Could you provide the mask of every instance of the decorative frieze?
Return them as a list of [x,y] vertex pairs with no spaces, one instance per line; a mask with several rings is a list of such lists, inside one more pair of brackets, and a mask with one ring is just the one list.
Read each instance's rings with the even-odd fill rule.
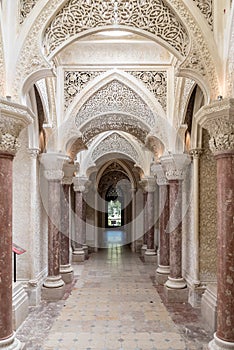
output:
[[221,151],[228,151],[234,149],[234,99],[226,99],[214,102],[209,105],[205,106],[197,113],[196,117],[197,121],[203,128],[207,129],[210,135],[210,139],[209,143],[211,151],[214,153]]
[[127,71],[127,72],[143,82],[149,90],[150,91],[155,95],[155,97],[159,102],[164,110],[165,111],[166,111],[167,103],[167,72],[165,71]]
[[206,19],[208,23],[209,27],[210,25],[211,30],[213,30],[213,0],[193,0],[203,15]]
[[88,100],[81,108],[76,116],[75,121],[76,125],[78,128],[87,121],[95,116],[106,114],[115,113],[120,113],[129,114],[137,117],[152,127],[155,125],[155,119],[153,113],[147,105],[138,94],[137,94],[126,85],[116,80],[114,80],[107,84],[88,99]]
[[66,41],[78,34],[88,29],[107,26],[120,25],[128,26],[144,30],[159,37],[161,40],[165,41],[175,50],[184,57],[188,51],[189,41],[188,32],[182,23],[167,4],[162,0],[146,0],[143,5],[138,1],[131,0],[125,1],[105,1],[101,0],[93,1],[84,1],[68,0],[65,4],[59,11],[49,24],[46,29],[44,37],[44,45],[48,55]]
[[36,4],[38,0],[20,0],[20,24],[22,24]]

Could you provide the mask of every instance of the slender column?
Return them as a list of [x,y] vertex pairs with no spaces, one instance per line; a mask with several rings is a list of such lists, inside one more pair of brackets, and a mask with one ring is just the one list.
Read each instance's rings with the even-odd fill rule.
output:
[[132,252],[136,252],[136,228],[135,224],[136,212],[136,190],[135,188],[131,188],[130,191],[131,192],[132,204],[131,208],[132,210],[132,214],[131,231],[131,250]]
[[13,330],[12,309],[12,205],[12,165],[14,156],[18,149],[18,137],[21,130],[33,121],[33,120],[26,108],[0,99],[0,233],[0,316],[0,349],[5,350],[17,350],[21,349],[21,344],[15,337]]
[[156,262],[156,254],[154,240],[154,193],[156,189],[156,182],[154,177],[147,177],[141,181],[142,186],[144,186],[144,190],[148,193],[147,196],[147,200],[145,210],[147,223],[146,221],[147,239],[147,248],[145,252],[145,261],[148,262]]
[[68,158],[60,154],[52,153],[46,153],[41,155],[40,161],[44,166],[44,175],[47,182],[45,182],[43,190],[47,195],[48,231],[48,275],[42,287],[42,298],[48,300],[56,300],[61,299],[64,293],[64,282],[61,277],[60,272],[60,256],[61,252],[60,241],[61,209],[60,207],[61,191],[61,181],[64,174],[62,170],[63,162]]
[[168,180],[167,180],[163,169],[160,163],[151,165],[151,170],[156,176],[156,180],[159,187],[159,247],[159,263],[158,267],[156,271],[156,277],[157,281],[161,284],[165,283],[168,277],[170,270],[170,236],[167,228],[169,221],[169,189]]
[[143,255],[144,257],[145,252],[147,249],[147,237],[148,231],[147,233],[148,225],[147,207],[147,199],[148,193],[145,191],[143,191],[143,210],[144,214],[143,219],[144,217],[144,224],[143,222],[144,227],[143,242],[143,246],[141,248],[141,255]]
[[195,249],[194,254],[194,262],[195,266],[194,277],[194,283],[195,287],[200,285],[200,281],[199,270],[200,272],[199,263],[199,160],[201,153],[202,155],[202,150],[200,149],[194,149],[190,151],[190,153],[193,158],[193,215],[194,221],[193,219],[194,241],[194,245]]
[[200,125],[209,131],[210,137],[210,147],[215,156],[217,163],[217,244],[217,330],[214,335],[214,339],[209,343],[209,349],[212,350],[234,349],[234,223],[233,219],[234,205],[234,124],[234,99],[225,99],[221,101],[216,101],[202,109],[196,117]]
[[170,219],[169,224],[170,246],[170,273],[166,282],[165,286],[172,289],[182,289],[186,287],[186,284],[182,276],[182,181],[184,178],[184,171],[186,167],[190,161],[190,157],[186,155],[182,154],[174,154],[176,155],[165,156],[161,158],[162,165],[166,171],[166,178],[168,179],[169,187],[169,201]]
[[73,175],[75,168],[74,164],[64,164],[63,170],[64,172],[64,176],[62,181],[61,204],[61,250],[60,275],[61,273],[62,278],[65,283],[71,283],[74,275],[72,267],[70,261],[70,215],[69,216],[71,206],[70,189],[72,183]]
[[83,193],[86,191],[87,187],[88,180],[86,177],[82,177],[76,176],[77,177],[73,177],[73,181],[75,194],[75,206],[76,210],[75,221],[76,240],[75,245],[75,249],[73,253],[73,262],[83,262],[85,259],[85,255],[87,254],[84,249],[84,247],[87,251],[85,244],[85,239],[84,235],[85,235],[84,229],[86,224],[84,219],[84,202]]

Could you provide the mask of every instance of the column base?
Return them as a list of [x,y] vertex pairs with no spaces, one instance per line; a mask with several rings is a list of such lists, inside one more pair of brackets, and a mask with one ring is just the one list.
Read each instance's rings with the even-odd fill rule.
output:
[[208,348],[210,350],[234,350],[234,342],[227,342],[218,338],[215,332],[214,337],[214,339],[209,343]]
[[0,349],[3,350],[22,350],[23,348],[23,346],[20,341],[16,338],[14,333],[12,336],[6,339],[2,340],[0,340]]
[[51,301],[61,300],[65,292],[65,284],[60,275],[58,276],[48,276],[42,287],[42,299],[44,300]]
[[167,301],[168,302],[188,302],[188,288],[180,289],[172,289],[167,287],[165,283],[164,288],[164,294]]
[[165,284],[168,288],[175,289],[182,289],[186,288],[186,283],[184,279],[182,278],[173,278],[169,276],[168,275],[168,279]]
[[88,251],[88,245],[84,244],[82,248],[84,250],[85,256],[85,260],[89,259],[88,258],[88,254],[89,256]]
[[201,311],[202,317],[205,322],[208,326],[211,331],[214,332],[217,330],[217,285],[208,285],[207,288],[202,297],[201,304]]
[[75,263],[80,262],[84,262],[85,258],[85,253],[83,249],[84,248],[80,248],[75,250],[74,250],[72,254],[72,262]]
[[27,317],[29,312],[29,302],[28,295],[22,285],[21,282],[15,282],[13,286],[13,299],[12,303],[13,319],[13,330],[17,330],[19,327]]
[[74,277],[74,272],[70,264],[66,264],[68,265],[61,265],[60,268],[60,272],[62,280],[66,283],[64,284],[68,284],[72,282]]
[[145,252],[144,259],[146,263],[155,263],[156,265],[157,261],[157,255],[154,249],[147,249]]
[[147,245],[146,244],[142,244],[144,245],[141,247],[141,256],[144,256],[147,249]]
[[164,285],[168,279],[168,278],[170,271],[170,266],[167,266],[159,265],[157,269],[156,270],[156,277],[155,275],[156,280],[160,285]]

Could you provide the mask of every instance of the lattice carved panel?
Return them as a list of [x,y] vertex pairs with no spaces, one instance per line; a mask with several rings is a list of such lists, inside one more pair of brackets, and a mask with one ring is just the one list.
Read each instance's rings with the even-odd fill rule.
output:
[[121,114],[112,114],[108,115],[103,115],[96,118],[92,120],[88,123],[85,126],[81,131],[83,135],[83,139],[85,143],[90,142],[94,137],[103,132],[113,130],[123,131],[129,133],[134,136],[140,141],[144,143],[149,130],[144,124],[133,117],[128,116]]
[[141,97],[128,87],[116,80],[114,80],[107,84],[93,95],[90,98],[81,108],[78,113],[75,119],[75,122],[78,128],[90,119],[96,116],[104,114],[117,113],[123,113],[132,115],[137,117],[144,122],[152,127],[155,125],[154,115],[146,104],[141,98]]
[[213,0],[193,0],[203,15],[206,19],[212,31],[213,29]]
[[108,26],[116,24],[120,25],[124,25],[141,29],[157,36],[161,39],[166,42],[182,55],[185,56],[188,51],[189,39],[187,32],[181,21],[178,19],[169,6],[166,5],[163,0],[146,0],[142,1],[138,0],[118,1],[88,0],[69,0],[60,10],[47,27],[44,38],[44,45],[48,55],[64,42],[73,36],[88,29],[104,26]]
[[20,24],[22,24],[27,17],[38,1],[39,0],[21,0],[20,3]]
[[128,71],[127,73],[131,74],[132,75],[136,78],[142,81],[146,86],[155,96],[165,111],[166,111],[167,103],[167,72],[165,71]]
[[64,109],[66,110],[68,107],[72,102],[77,94],[79,94],[82,89],[92,80],[96,77],[103,73],[102,71],[65,71],[64,74]]
[[117,133],[113,133],[100,142],[100,143],[95,149],[92,153],[92,158],[93,162],[94,162],[103,155],[107,153],[116,152],[122,152],[129,156],[137,162],[139,162],[139,158],[138,153],[134,147],[123,137]]

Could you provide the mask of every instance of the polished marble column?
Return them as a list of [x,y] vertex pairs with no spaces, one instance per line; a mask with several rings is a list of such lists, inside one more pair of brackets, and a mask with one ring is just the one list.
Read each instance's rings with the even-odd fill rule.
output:
[[60,269],[61,247],[60,243],[61,215],[61,181],[64,174],[62,170],[64,161],[67,161],[67,157],[56,153],[45,153],[41,155],[40,160],[44,167],[43,173],[46,180],[43,184],[43,193],[47,193],[47,208],[46,208],[48,216],[48,275],[42,287],[42,298],[51,301],[60,299],[63,297],[65,290],[65,285],[60,273]]
[[148,194],[147,192],[143,190],[143,231],[144,229],[143,238],[143,244],[141,248],[141,255],[144,256],[147,249],[147,237],[148,231],[147,233],[148,228],[148,224],[147,207],[147,198]]
[[165,284],[165,292],[168,301],[175,301],[182,302],[187,301],[188,293],[185,280],[182,276],[182,183],[186,173],[186,169],[191,160],[190,156],[185,154],[175,154],[161,157],[161,162],[169,184],[169,213],[170,218],[169,221],[170,251],[170,273]]
[[156,180],[159,187],[159,248],[158,267],[156,270],[156,279],[158,283],[163,285],[167,281],[170,270],[170,236],[168,231],[169,215],[170,212],[169,207],[169,187],[168,182],[161,164],[158,163],[151,166],[151,170],[156,176]]
[[71,217],[70,219],[71,207],[71,199],[70,192],[73,176],[75,169],[74,164],[68,164],[63,165],[64,176],[62,180],[61,203],[61,250],[60,273],[64,282],[67,283],[71,283],[73,279],[74,275],[73,269],[71,265],[70,258],[70,251],[71,239],[70,225]]
[[144,256],[145,262],[154,263],[156,263],[157,259],[156,250],[155,252],[154,231],[154,219],[155,214],[154,207],[154,193],[156,189],[156,181],[154,177],[152,176],[153,177],[148,177],[141,180],[141,183],[144,188],[145,192],[147,192],[147,199],[145,207],[145,213],[147,237],[147,248]]
[[0,99],[0,233],[1,231],[0,238],[0,349],[5,350],[17,350],[21,349],[21,344],[13,332],[12,305],[12,209],[13,205],[12,200],[12,169],[13,159],[19,147],[18,138],[21,130],[33,121],[33,119],[29,112],[25,107],[9,102]]
[[217,330],[214,335],[214,339],[210,342],[208,348],[211,350],[224,350],[222,349],[234,350],[234,223],[233,219],[234,207],[234,99],[222,99],[224,100],[212,102],[210,105],[205,106],[196,116],[197,121],[203,128],[207,129],[210,135],[210,148],[214,155],[217,162]]
[[73,262],[83,262],[87,256],[87,250],[85,232],[86,225],[85,210],[85,206],[86,204],[84,200],[84,196],[83,196],[87,189],[88,181],[87,177],[75,176],[73,178],[73,182],[75,194],[75,248],[73,252]]

